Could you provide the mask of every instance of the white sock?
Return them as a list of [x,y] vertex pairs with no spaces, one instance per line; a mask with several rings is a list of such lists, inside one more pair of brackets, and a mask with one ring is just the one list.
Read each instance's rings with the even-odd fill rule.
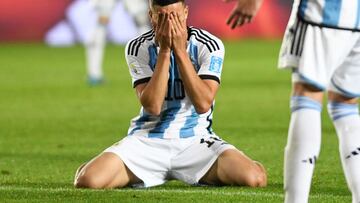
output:
[[339,148],[343,169],[345,174],[349,189],[351,190],[352,194],[353,203],[360,203],[360,119],[358,105],[356,104],[350,104],[330,102],[328,105],[328,111],[333,121],[339,140]]
[[106,40],[106,26],[102,25],[98,25],[95,29],[92,35],[90,40],[86,45],[87,68],[87,73],[89,78],[92,79],[101,79],[103,76],[102,66],[104,51]]
[[322,108],[320,103],[307,97],[299,96],[294,96],[291,100],[291,108],[292,112],[289,129],[287,145],[285,149],[284,170],[284,179],[285,203],[307,203],[310,190],[312,176],[315,165],[315,163],[320,151],[321,139],[321,112]]

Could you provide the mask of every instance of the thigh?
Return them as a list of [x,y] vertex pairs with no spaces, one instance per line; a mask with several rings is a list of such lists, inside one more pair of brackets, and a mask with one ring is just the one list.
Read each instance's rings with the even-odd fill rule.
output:
[[256,187],[259,186],[265,186],[267,181],[266,172],[263,166],[258,162],[252,160],[248,157],[242,152],[236,149],[230,149],[225,151],[221,154],[213,165],[210,169],[201,180],[202,182],[210,184],[221,185],[239,185]]
[[93,159],[82,167],[82,168],[77,175],[78,186],[82,187],[97,188],[108,188],[123,187],[132,184],[140,182],[140,179],[135,176],[126,166],[122,160],[116,155],[110,152],[104,152],[98,156]]

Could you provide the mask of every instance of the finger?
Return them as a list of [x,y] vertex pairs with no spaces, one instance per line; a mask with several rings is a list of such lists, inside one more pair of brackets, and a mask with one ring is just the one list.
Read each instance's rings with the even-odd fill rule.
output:
[[234,0],[223,0],[223,2],[227,3],[232,1],[236,1]]
[[252,16],[246,16],[245,20],[245,24],[250,23],[252,20]]
[[181,18],[179,14],[178,13],[176,14],[179,27],[182,31],[186,31],[187,30],[185,20],[181,20]]
[[181,31],[181,27],[180,23],[178,19],[178,15],[177,15],[173,13],[171,14],[172,16],[172,20],[173,26],[176,32],[180,32]]
[[234,18],[233,19],[229,24],[229,26],[232,28],[230,29],[234,29],[235,28],[238,21],[240,17],[240,15],[238,15]]
[[166,33],[171,33],[171,24],[169,16],[170,15],[166,13],[164,18],[165,18],[164,24]]
[[238,15],[237,11],[233,10],[235,11],[232,11],[232,12],[228,19],[226,23],[228,24],[226,25],[230,25],[231,23],[234,19],[235,17],[237,21],[237,19],[239,14]]
[[242,16],[238,19],[237,23],[235,27],[239,27],[243,25],[244,25],[246,18],[247,17]]
[[162,24],[163,18],[163,14],[162,13],[158,13],[158,17],[157,28],[157,32],[159,32],[161,30],[162,26],[163,22]]

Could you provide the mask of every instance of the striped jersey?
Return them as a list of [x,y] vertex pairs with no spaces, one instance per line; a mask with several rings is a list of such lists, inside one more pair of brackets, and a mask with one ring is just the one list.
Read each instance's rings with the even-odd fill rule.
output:
[[360,0],[294,0],[294,9],[298,9],[298,16],[303,20],[309,23],[318,25],[326,27],[342,29],[353,30],[360,30]]
[[[209,111],[203,114],[198,114],[195,109],[186,92],[179,72],[179,67],[172,51],[170,59],[171,64],[169,70],[168,91],[159,116],[149,115],[142,106],[139,116],[132,119],[130,127],[128,131],[129,136],[135,135],[146,136],[152,138],[172,139],[173,138],[186,138],[194,136],[201,136],[205,134],[212,133],[212,116],[214,108],[214,102]],[[192,27],[188,27],[188,36],[187,51],[195,70],[201,79],[220,81],[224,56],[224,47],[222,42],[218,38],[203,30]],[[150,81],[156,66],[159,49],[154,40],[155,36],[154,29],[128,42],[125,52],[126,59],[132,79],[132,85],[135,87],[140,84]]]

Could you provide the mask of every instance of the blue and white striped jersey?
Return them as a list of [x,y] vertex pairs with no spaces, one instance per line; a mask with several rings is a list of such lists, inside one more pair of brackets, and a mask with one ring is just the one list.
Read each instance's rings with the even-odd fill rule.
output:
[[[198,114],[195,109],[185,91],[173,52],[171,55],[171,63],[169,73],[168,88],[167,95],[164,102],[160,116],[155,116],[148,114],[142,107],[140,111],[140,115],[132,119],[130,127],[128,131],[128,135],[137,135],[150,137],[167,139],[172,138],[185,138],[195,136],[201,136],[205,134],[212,133],[212,118],[214,103],[208,112],[203,114]],[[188,32],[189,36],[188,41],[187,51],[196,71],[200,78],[214,80],[220,83],[224,54],[224,48],[223,43],[219,39],[207,32],[193,27],[189,27]],[[133,88],[140,84],[148,82],[151,78],[155,68],[159,49],[156,45],[154,39],[154,30],[150,31],[132,40],[127,44],[125,53],[127,62],[132,78]]]
[[326,27],[342,29],[355,30],[360,30],[360,0],[294,0],[294,9],[298,9],[298,16],[305,21],[314,24]]

